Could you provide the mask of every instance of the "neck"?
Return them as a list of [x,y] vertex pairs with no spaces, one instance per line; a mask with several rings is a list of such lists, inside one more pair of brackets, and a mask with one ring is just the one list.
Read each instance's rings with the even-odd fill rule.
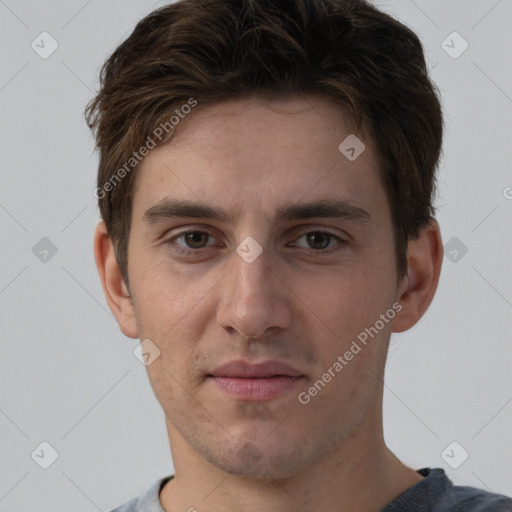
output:
[[264,510],[271,512],[283,512],[291,510],[307,510],[311,512],[340,512],[357,510],[361,512],[378,512],[422,478],[417,472],[401,463],[386,446],[382,434],[382,421],[362,422],[327,455],[305,469],[286,479],[278,480],[263,480],[227,473],[205,461],[168,422],[175,473],[175,477],[165,485],[159,497],[165,512],[181,510],[207,509],[211,512],[221,512],[243,510],[249,512]]

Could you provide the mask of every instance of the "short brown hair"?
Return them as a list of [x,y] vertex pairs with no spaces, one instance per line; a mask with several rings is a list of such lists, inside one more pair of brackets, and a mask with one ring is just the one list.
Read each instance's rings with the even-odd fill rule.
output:
[[[374,141],[379,155],[382,177],[391,210],[399,276],[407,269],[407,244],[434,215],[435,175],[441,151],[443,124],[441,107],[436,87],[429,78],[421,43],[415,33],[401,23],[363,0],[284,0],[278,3],[273,0],[181,0],[151,13],[139,22],[132,33],[105,62],[100,73],[100,91],[86,107],[86,120],[95,136],[100,158],[97,185],[99,210],[108,230],[124,280],[128,284],[127,255],[137,161],[131,161],[134,172],[125,166],[137,150],[145,145],[157,127],[169,122],[171,116],[193,100],[199,107],[237,98],[320,94],[338,103],[355,120],[358,127],[364,126]],[[175,131],[167,130],[169,135],[159,140],[158,145],[169,139]]]

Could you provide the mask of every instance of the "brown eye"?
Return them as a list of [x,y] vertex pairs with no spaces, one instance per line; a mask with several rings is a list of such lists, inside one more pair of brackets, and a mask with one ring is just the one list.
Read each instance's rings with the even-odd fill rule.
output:
[[348,243],[338,236],[326,231],[310,231],[299,237],[292,245],[303,250],[309,250],[309,254],[319,255],[325,255],[339,251],[348,247]]
[[307,242],[311,248],[318,250],[325,249],[329,244],[332,236],[327,233],[323,232],[310,232],[305,235]]
[[209,234],[205,232],[194,231],[192,232],[188,232],[182,235],[187,246],[193,249],[197,249],[205,247],[207,243],[209,238]]
[[207,232],[195,230],[188,230],[177,234],[165,242],[171,249],[173,251],[181,255],[188,255],[192,256],[201,254],[205,251],[213,249],[216,244],[216,240],[214,236]]

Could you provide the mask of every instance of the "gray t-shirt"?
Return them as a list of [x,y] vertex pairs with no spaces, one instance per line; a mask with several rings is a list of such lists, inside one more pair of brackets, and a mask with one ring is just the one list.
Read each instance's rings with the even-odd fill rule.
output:
[[[477,488],[466,486],[454,486],[452,482],[441,468],[423,468],[417,471],[424,478],[399,496],[391,503],[386,506],[381,512],[512,512],[512,499],[503,495],[491,493]],[[164,512],[159,500],[159,493],[162,488],[173,476],[168,476],[159,480],[140,496],[111,511],[114,512]]]

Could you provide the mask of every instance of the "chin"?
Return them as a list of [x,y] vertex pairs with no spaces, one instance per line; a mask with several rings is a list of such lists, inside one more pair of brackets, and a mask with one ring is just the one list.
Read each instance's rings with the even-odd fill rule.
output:
[[275,451],[277,447],[267,444],[264,449],[249,440],[237,445],[234,441],[228,450],[223,449],[212,452],[211,448],[201,454],[211,464],[229,474],[247,478],[266,481],[281,480],[293,477],[307,466],[308,457],[304,458],[305,454],[300,452],[297,447],[280,445],[280,452]]

